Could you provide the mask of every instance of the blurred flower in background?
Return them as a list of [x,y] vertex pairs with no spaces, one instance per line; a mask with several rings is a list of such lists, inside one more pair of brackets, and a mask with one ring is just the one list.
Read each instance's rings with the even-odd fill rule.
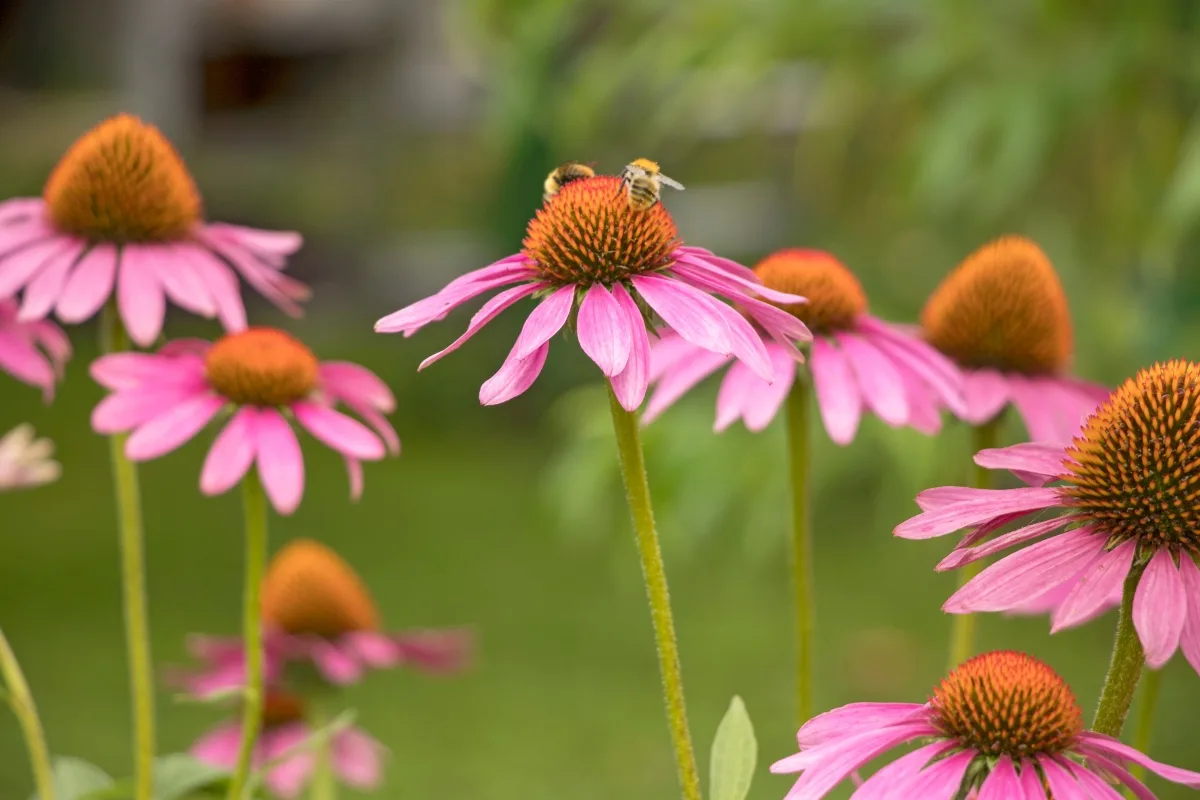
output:
[[[156,353],[116,353],[101,357],[90,366],[94,380],[114,392],[95,408],[91,421],[97,432],[108,434],[132,430],[125,453],[136,462],[157,458],[185,444],[223,410],[237,409],[210,449],[199,481],[203,494],[220,494],[235,486],[255,463],[267,494],[278,513],[290,514],[298,507],[304,491],[304,463],[300,446],[288,419],[294,419],[315,438],[345,457],[354,500],[362,493],[362,460],[381,460],[389,448],[398,453],[399,441],[383,414],[393,410],[395,401],[385,384],[365,368],[342,362],[320,362],[303,343],[281,330],[254,328],[227,335],[214,343],[198,340],[180,340],[169,344]],[[339,402],[365,412],[376,431],[334,409]]]
[[47,401],[53,398],[56,381],[62,378],[65,366],[72,353],[70,341],[62,330],[51,322],[43,320],[26,321],[19,318],[16,300],[0,299],[0,369],[7,372],[19,380],[42,389],[44,397]]
[[926,340],[960,364],[965,371],[966,406],[955,413],[975,426],[990,422],[1012,402],[1020,414],[1032,440],[1068,442],[1086,416],[1108,396],[1108,388],[1067,375],[1074,349],[1073,332],[1066,295],[1047,256],[1034,242],[1013,236],[995,240],[974,252],[940,284],[928,300],[921,317]]
[[[789,248],[768,256],[754,268],[754,273],[769,289],[805,297],[806,303],[781,305],[782,309],[800,319],[813,333],[808,363],[820,413],[829,436],[838,444],[849,444],[855,437],[864,406],[894,428],[908,424],[929,435],[940,431],[942,407],[964,411],[961,375],[951,362],[921,340],[868,314],[866,296],[857,277],[829,253]],[[715,430],[722,431],[740,417],[751,431],[762,431],[776,415],[796,379],[800,355],[773,341],[767,345],[777,376],[769,383],[736,362],[728,371],[718,394]],[[652,378],[657,384],[643,419],[648,423],[701,380],[728,363],[728,358],[701,351],[679,337],[665,336],[652,351]]]
[[[470,635],[464,630],[416,630],[389,632],[381,630],[380,615],[372,598],[355,571],[331,549],[315,541],[304,539],[291,542],[276,554],[268,566],[262,589],[262,610],[265,629],[265,671],[268,682],[302,692],[312,677],[329,684],[342,685],[358,682],[368,670],[410,667],[432,674],[459,673],[468,663],[471,647]],[[220,693],[243,685],[245,654],[242,639],[203,636],[190,639],[189,650],[203,663],[199,669],[180,675],[178,680],[192,693],[201,697]]]
[[204,221],[201,197],[180,156],[158,129],[124,113],[105,121],[83,136],[67,152],[48,178],[42,198],[17,198],[0,204],[0,298],[23,289],[19,319],[37,320],[54,311],[62,322],[79,323],[93,316],[114,293],[121,318],[133,341],[144,348],[152,345],[161,332],[167,300],[202,317],[218,317],[227,330],[242,330],[247,322],[237,282],[238,275],[284,311],[297,316],[309,293],[306,287],[281,273],[287,258],[301,246],[300,234],[258,230]]
[[[329,757],[336,777],[346,785],[363,790],[373,790],[381,784],[386,748],[367,733],[352,726],[344,726],[318,732],[306,721],[306,706],[299,697],[270,688],[265,698],[262,730],[255,748],[252,763],[255,769],[265,768],[265,784],[273,794],[288,799],[298,797],[311,781],[317,766],[319,743],[314,741],[315,736],[330,736]],[[241,720],[223,723],[202,736],[189,750],[199,760],[217,767],[231,770],[236,765],[241,739]]]
[[57,480],[61,474],[61,465],[53,459],[54,443],[48,439],[35,437],[33,426],[24,422],[0,438],[0,492],[35,487]]

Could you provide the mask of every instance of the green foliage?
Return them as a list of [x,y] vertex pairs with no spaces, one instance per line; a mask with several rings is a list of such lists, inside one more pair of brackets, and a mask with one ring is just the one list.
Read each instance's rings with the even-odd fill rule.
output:
[[[199,761],[187,754],[175,753],[162,756],[156,760],[154,772],[154,800],[198,800],[205,797],[225,796],[228,782],[228,772]],[[54,763],[54,771],[56,800],[131,800],[135,795],[133,783],[128,779],[116,781],[99,768],[81,759],[70,757],[58,757]],[[256,793],[252,797],[256,799],[262,795]],[[36,794],[31,800],[40,800]]]
[[[81,759],[70,757],[57,757],[53,764],[55,796],[57,800],[83,800],[87,798],[96,797],[97,793],[114,785],[114,780],[99,768]],[[35,794],[31,800],[39,800],[39,796]]]
[[741,697],[735,695],[716,732],[711,750],[709,800],[745,800],[750,790],[757,761],[757,742],[752,722]]

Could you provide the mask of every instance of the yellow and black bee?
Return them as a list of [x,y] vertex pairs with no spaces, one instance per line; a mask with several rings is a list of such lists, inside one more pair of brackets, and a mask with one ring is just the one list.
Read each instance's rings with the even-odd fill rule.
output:
[[567,161],[549,173],[544,182],[544,201],[548,200],[555,195],[567,184],[574,181],[595,176],[595,171],[588,165],[574,161]]
[[662,184],[677,190],[684,190],[683,185],[662,174],[657,163],[648,159],[640,158],[625,166],[621,174],[622,183],[627,193],[631,207],[637,210],[648,210],[660,201],[660,193]]

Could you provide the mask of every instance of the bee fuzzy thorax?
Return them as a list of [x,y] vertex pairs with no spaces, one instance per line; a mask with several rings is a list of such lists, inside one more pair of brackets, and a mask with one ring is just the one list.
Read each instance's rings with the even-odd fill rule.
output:
[[544,192],[543,197],[544,201],[548,201],[558,193],[565,185],[578,180],[595,176],[595,171],[591,166],[575,161],[569,161],[562,164],[549,173],[543,184]]
[[621,174],[622,188],[626,191],[630,207],[642,212],[660,203],[661,187],[665,185],[678,190],[684,190],[683,185],[662,174],[658,163],[644,158],[639,158],[626,165]]

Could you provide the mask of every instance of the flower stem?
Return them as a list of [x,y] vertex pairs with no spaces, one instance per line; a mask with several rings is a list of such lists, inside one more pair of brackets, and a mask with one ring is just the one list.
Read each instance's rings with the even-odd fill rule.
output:
[[263,640],[260,597],[267,550],[267,508],[262,486],[257,472],[252,469],[243,480],[243,496],[245,523],[245,564],[243,612],[244,644],[246,663],[246,685],[244,690],[242,736],[235,770],[229,786],[228,800],[242,800],[245,786],[252,764],[252,757],[261,727],[264,699]]
[[[1134,748],[1140,752],[1148,755],[1153,733],[1153,722],[1157,704],[1162,672],[1145,667],[1144,676],[1133,744]],[[1141,780],[1145,774],[1145,768],[1138,764],[1131,764],[1131,772]]]
[[[977,627],[977,617],[973,614],[962,614],[953,616],[948,668],[952,670],[965,661],[973,654]],[[982,450],[997,447],[1001,416],[972,428],[972,445],[971,456]],[[981,572],[986,563],[986,559],[979,559],[964,566],[958,573],[958,589],[962,587]],[[975,488],[985,489],[991,487],[991,471],[972,462],[972,476],[971,485]]]
[[796,669],[797,710],[800,726],[808,721],[813,713],[813,645],[815,621],[812,539],[812,515],[810,499],[810,387],[798,378],[788,394],[786,409],[789,464],[790,468],[793,512],[792,519],[792,565],[797,656]]
[[[151,800],[153,792],[153,770],[156,746],[155,733],[154,682],[148,623],[143,526],[138,475],[134,465],[125,454],[126,434],[115,434],[109,438],[110,451],[120,531],[124,615],[130,676],[134,730],[134,800]],[[108,354],[129,349],[126,333],[115,307],[111,303],[105,310],[102,320],[102,350]]]
[[685,800],[701,800],[700,782],[691,737],[688,726],[684,691],[667,581],[657,535],[636,415],[623,409],[609,384],[609,399],[622,474],[637,540],[655,635],[661,675],[664,686],[667,716],[674,746],[680,782]]
[[1144,664],[1144,652],[1132,621],[1133,598],[1142,570],[1135,567],[1126,578],[1111,660],[1092,727],[1094,731],[1114,737],[1120,737]]
[[338,793],[338,786],[333,767],[333,744],[334,738],[325,731],[331,721],[321,702],[312,702],[310,709],[309,723],[312,732],[325,732],[315,752],[315,761],[309,796],[311,800],[336,800]]
[[7,690],[8,700],[22,730],[26,742],[37,792],[38,800],[55,800],[55,785],[52,767],[44,733],[35,704],[22,670],[6,637],[0,630],[0,672]]

